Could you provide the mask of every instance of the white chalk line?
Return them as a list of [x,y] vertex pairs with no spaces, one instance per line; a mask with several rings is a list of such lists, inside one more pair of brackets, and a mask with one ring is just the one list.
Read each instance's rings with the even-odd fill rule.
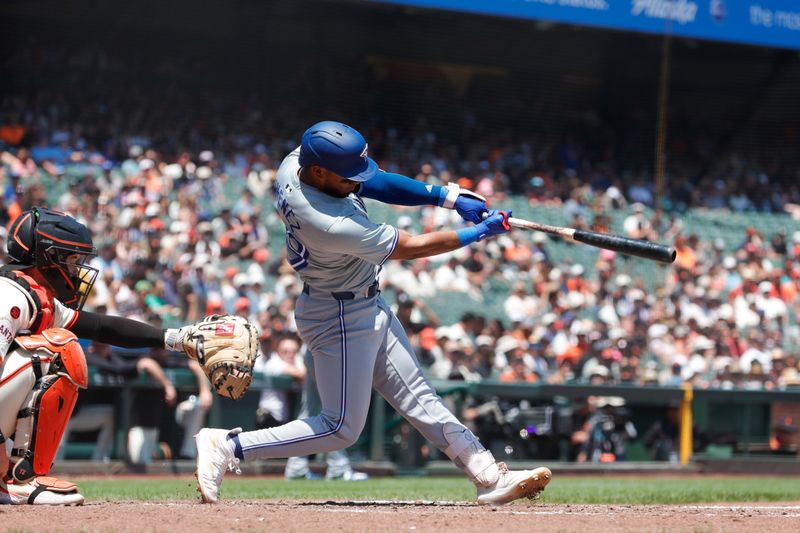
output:
[[[681,511],[725,511],[736,512],[747,511],[760,512],[755,516],[743,517],[739,514],[733,514],[722,512],[709,512],[701,514],[705,518],[731,518],[756,520],[765,518],[784,519],[795,519],[800,517],[800,512],[784,512],[788,511],[800,511],[800,506],[740,506],[710,505],[706,506],[679,506],[669,507],[668,513],[659,513],[658,517],[669,520],[681,517]],[[562,509],[550,510],[529,510],[495,509],[503,514],[522,516],[601,516],[610,517],[617,515],[624,517],[645,510],[648,506],[636,506],[623,509],[571,510]],[[396,510],[385,508],[358,509],[335,506],[320,506],[320,511],[328,513],[389,514],[397,513]]]
[[696,509],[700,510],[705,509],[718,509],[741,510],[796,510],[800,511],[800,505],[732,505],[717,504],[713,505],[689,505],[679,506],[679,508],[692,509]]

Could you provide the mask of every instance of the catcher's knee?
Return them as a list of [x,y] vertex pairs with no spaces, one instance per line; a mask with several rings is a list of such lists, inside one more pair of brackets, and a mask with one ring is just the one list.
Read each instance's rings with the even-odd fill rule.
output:
[[29,357],[37,379],[19,414],[15,436],[15,447],[11,452],[12,473],[15,480],[23,482],[48,473],[76,402],[79,389],[88,387],[88,371],[84,354],[74,334],[64,329],[51,328],[38,335],[16,338],[19,354]]

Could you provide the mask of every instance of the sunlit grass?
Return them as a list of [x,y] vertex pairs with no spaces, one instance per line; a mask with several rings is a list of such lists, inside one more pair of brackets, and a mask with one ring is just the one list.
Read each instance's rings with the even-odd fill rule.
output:
[[[675,504],[725,502],[741,502],[800,501],[800,482],[790,477],[749,477],[721,478],[705,477],[636,479],[628,477],[562,477],[556,476],[539,501],[550,503]],[[323,501],[330,500],[407,500],[472,501],[476,491],[466,479],[457,477],[401,477],[373,478],[364,482],[326,481],[286,481],[280,478],[238,477],[232,475],[225,478],[222,488],[222,499],[278,499]],[[133,479],[121,478],[80,480],[80,488],[89,501],[186,501],[199,500],[194,478],[189,476],[172,479]]]

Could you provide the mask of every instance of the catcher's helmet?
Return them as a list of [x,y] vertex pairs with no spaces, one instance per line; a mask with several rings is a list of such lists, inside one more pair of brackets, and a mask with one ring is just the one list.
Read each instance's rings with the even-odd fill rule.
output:
[[11,225],[7,242],[8,255],[12,259],[10,266],[20,269],[31,268],[37,269],[62,303],[74,309],[81,309],[97,277],[98,270],[84,263],[97,254],[89,230],[69,215],[44,208],[35,207],[29,211],[23,212]]
[[331,121],[322,121],[310,127],[302,136],[299,163],[301,167],[308,167],[314,165],[318,165],[352,181],[363,182],[375,176],[378,170],[378,164],[367,156],[368,146],[363,136],[356,130],[342,123]]

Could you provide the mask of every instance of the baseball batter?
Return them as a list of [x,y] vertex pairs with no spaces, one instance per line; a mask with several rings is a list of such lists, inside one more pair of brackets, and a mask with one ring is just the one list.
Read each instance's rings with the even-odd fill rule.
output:
[[[273,428],[254,431],[203,429],[196,435],[199,490],[205,502],[217,502],[224,472],[238,469],[239,461],[307,455],[346,448],[356,441],[366,422],[373,387],[422,434],[461,468],[476,486],[479,504],[503,504],[522,497],[535,497],[551,480],[551,472],[544,467],[529,471],[510,471],[479,443],[478,439],[450,412],[424,376],[406,334],[377,289],[377,275],[386,260],[407,260],[440,254],[509,231],[508,214],[488,210],[483,198],[452,184],[446,187],[430,186],[404,176],[381,171],[368,155],[367,144],[360,132],[339,122],[326,121],[315,124],[302,135],[301,145],[286,157],[277,172],[276,187],[279,213],[285,225],[288,259],[305,284],[296,304],[296,320],[299,334],[312,353],[322,408],[320,414]],[[446,230],[415,236],[385,224],[376,224],[369,219],[362,197],[399,205],[433,205],[453,209],[475,225],[454,231]]]

